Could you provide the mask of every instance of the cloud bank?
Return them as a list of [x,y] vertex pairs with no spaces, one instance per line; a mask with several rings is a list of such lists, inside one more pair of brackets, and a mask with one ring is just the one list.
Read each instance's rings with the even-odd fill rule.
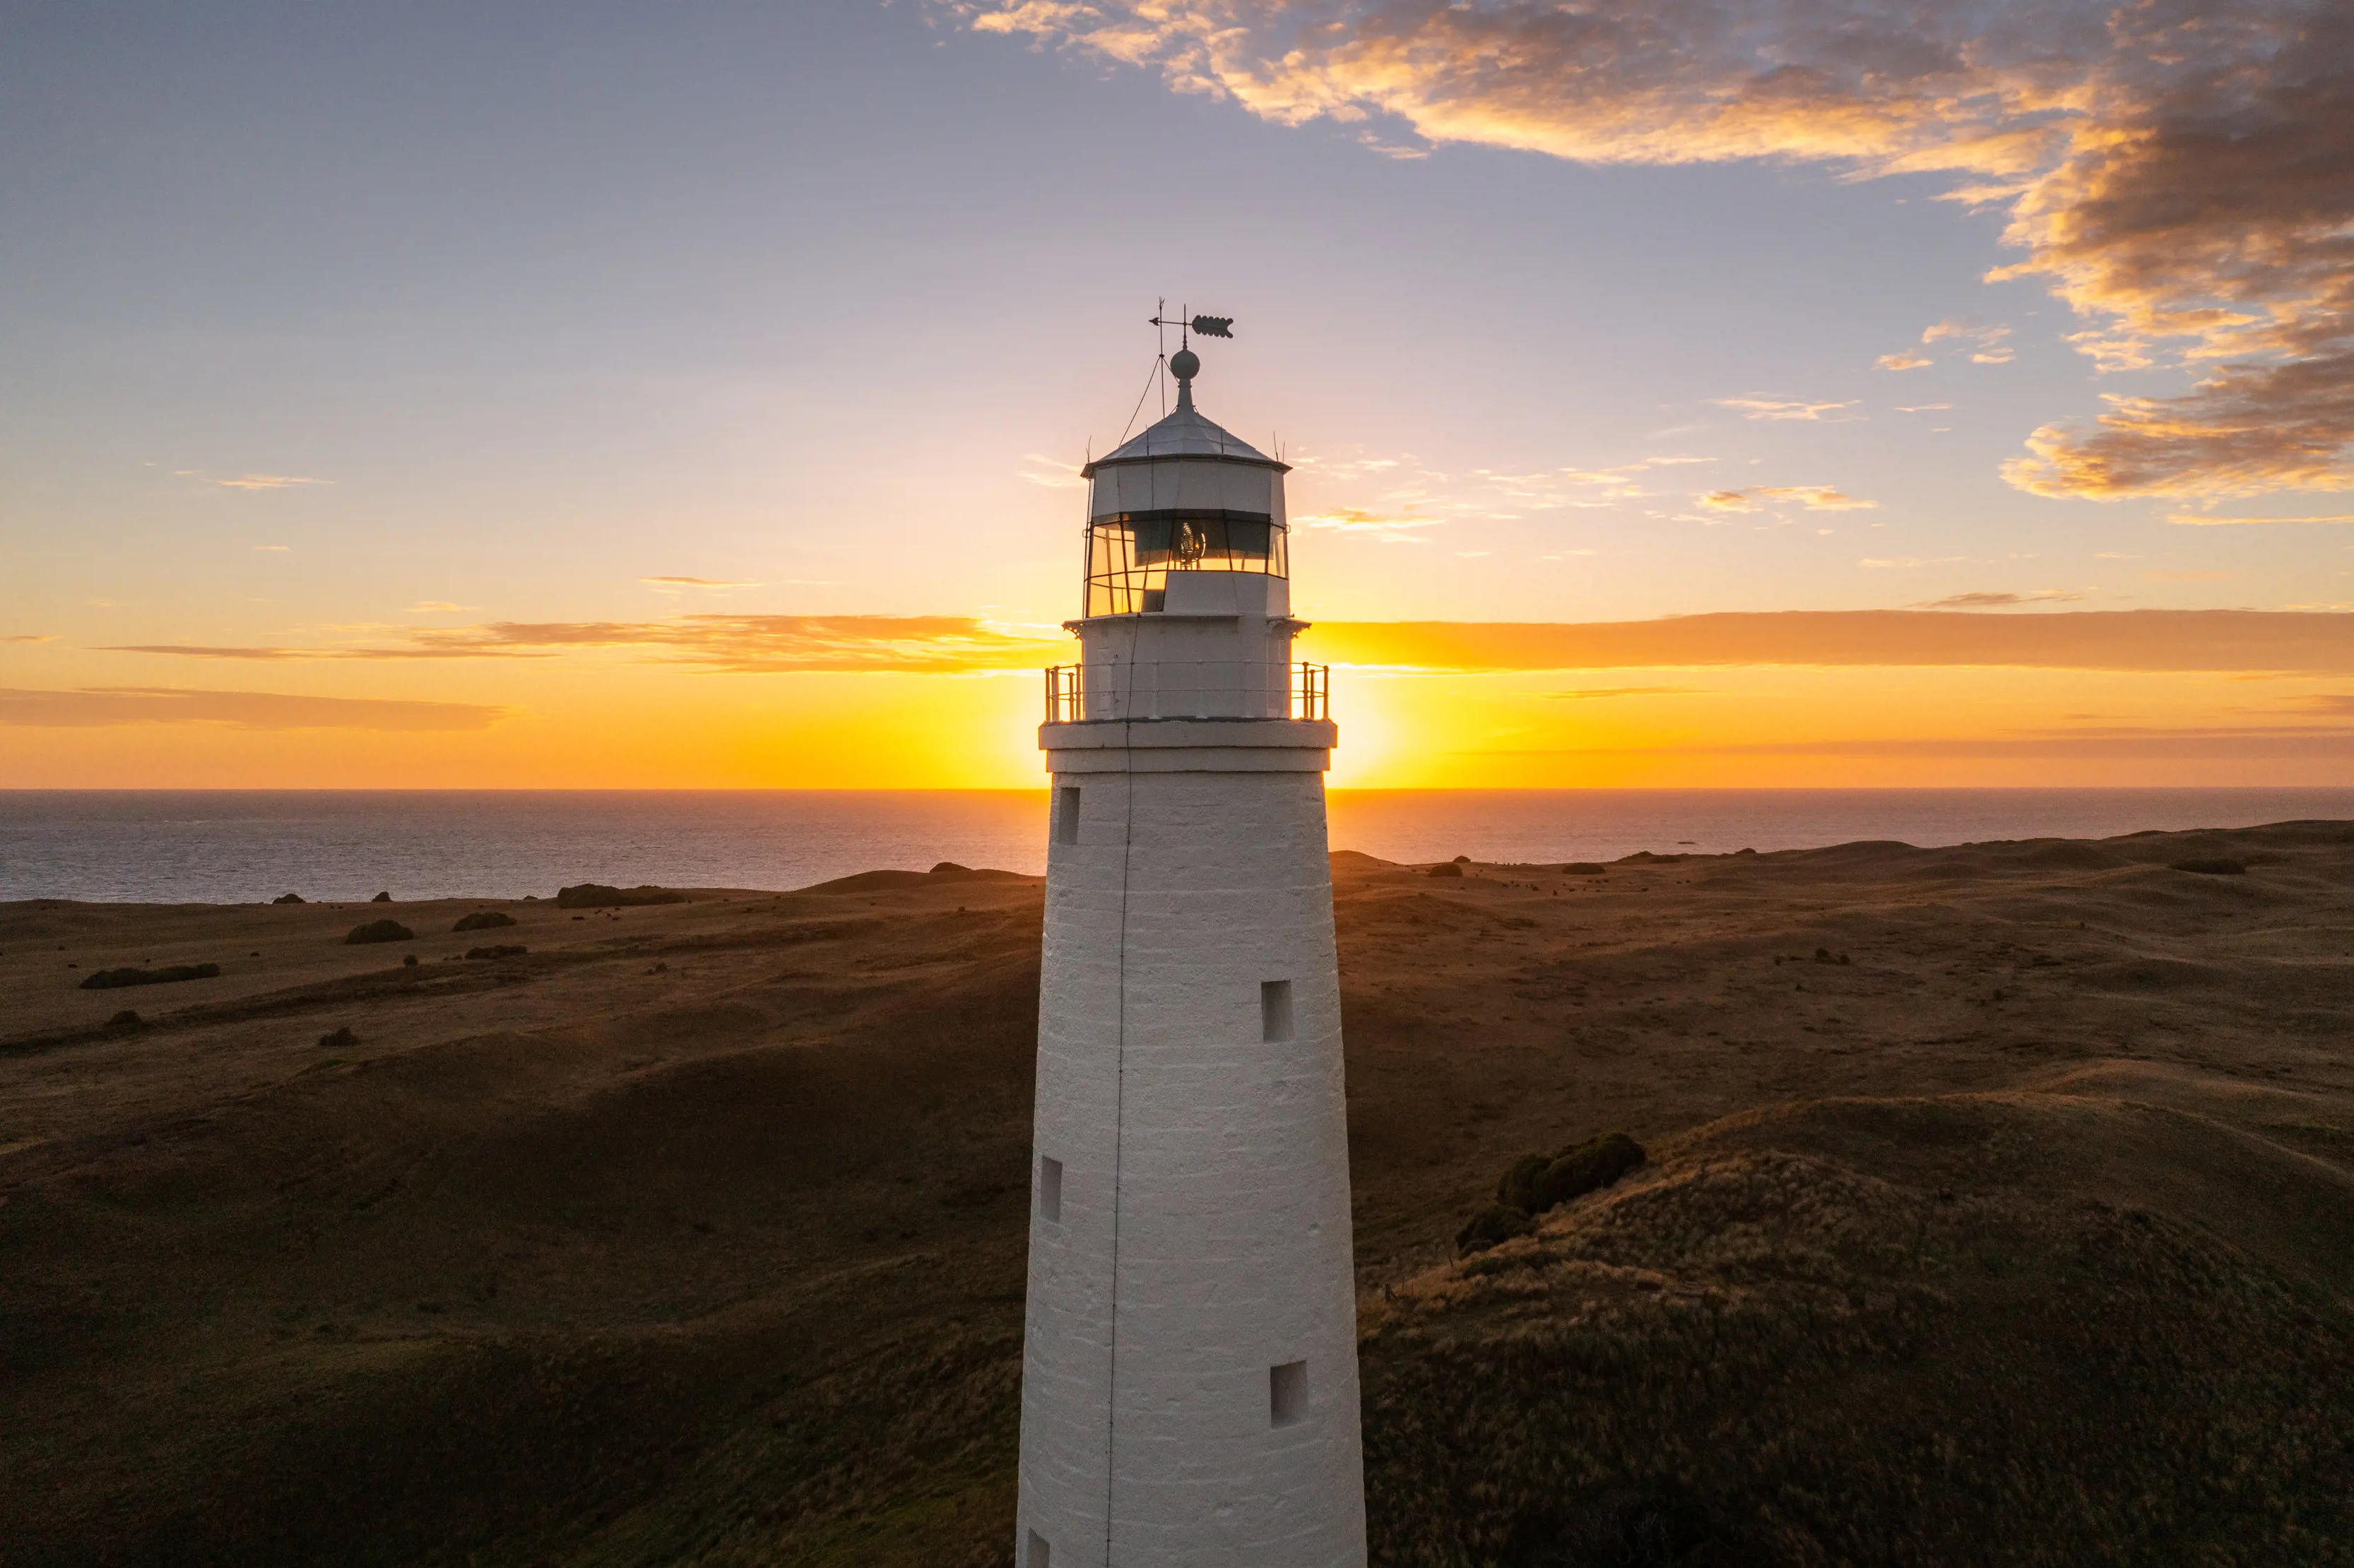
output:
[[[1945,172],[1957,198],[2001,209],[2021,260],[1995,276],[2041,278],[2084,323],[2074,342],[2105,368],[2185,365],[2197,382],[2179,397],[2115,397],[2093,424],[2044,424],[2005,472],[2021,489],[2055,497],[2219,496],[2354,487],[2354,11],[2344,0],[933,0],[979,31],[1018,35],[1158,70],[1175,89],[1225,97],[1278,124],[1394,116],[1427,140],[1522,148],[1596,164],[1674,164],[1761,159],[1825,163],[1861,176]],[[1753,418],[1819,418],[1827,405],[1733,402]]]
[[0,689],[0,726],[83,728],[146,724],[213,723],[248,730],[331,728],[401,732],[477,731],[487,727],[505,714],[503,708],[475,704],[313,696],[266,693],[153,687],[101,687],[72,690]]
[[2354,674],[2354,614],[2215,610],[2154,610],[1990,614],[1925,609],[1704,614],[1639,621],[1581,623],[1319,622],[1309,635],[1310,657],[1339,663],[1404,670],[1493,672],[1732,666],[1880,667],[1996,666],[2134,672],[2234,672]]
[[642,651],[658,660],[726,673],[948,673],[1023,668],[1068,661],[1071,643],[998,630],[975,618],[953,616],[803,616],[691,614],[656,621],[499,622],[456,628],[387,629],[383,640],[344,646],[129,645],[103,650],[217,660],[270,662],[547,658],[571,652]]
[[[1739,612],[1590,623],[1318,621],[1309,634],[1308,657],[1336,663],[1394,670],[1495,673],[1731,665],[1838,667],[1974,665],[2152,672],[2354,673],[2354,613],[2208,610],[2057,611],[2023,616],[1967,610],[2049,601],[2049,594],[1959,595],[1951,609]],[[215,660],[269,662],[554,657],[573,652],[620,652],[723,673],[949,673],[1032,670],[1072,660],[1076,647],[1067,638],[1027,635],[965,617],[704,615],[643,622],[501,622],[463,628],[404,630],[396,641],[340,648],[143,645],[109,650]]]

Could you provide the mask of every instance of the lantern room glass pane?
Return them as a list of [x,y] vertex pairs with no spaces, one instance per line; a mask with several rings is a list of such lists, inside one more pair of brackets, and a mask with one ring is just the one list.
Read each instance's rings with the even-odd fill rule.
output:
[[1090,616],[1154,612],[1161,607],[1167,573],[1172,570],[1243,571],[1288,577],[1288,530],[1267,514],[1216,509],[1170,509],[1113,514],[1092,520],[1088,527],[1087,614]]

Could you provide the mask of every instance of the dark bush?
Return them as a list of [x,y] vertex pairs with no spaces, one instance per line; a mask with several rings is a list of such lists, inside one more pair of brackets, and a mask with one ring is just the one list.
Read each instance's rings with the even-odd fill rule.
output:
[[626,889],[590,883],[560,888],[557,902],[560,908],[599,908],[673,904],[686,902],[686,895],[650,885]]
[[380,891],[377,895],[374,895],[370,902],[375,903],[390,903],[394,902],[388,891]]
[[416,933],[391,918],[381,918],[353,928],[344,940],[348,945],[414,940]]
[[169,966],[150,970],[129,967],[93,972],[82,980],[81,989],[107,989],[217,978],[221,971],[217,964]]
[[476,930],[512,927],[517,924],[514,917],[501,911],[476,911],[461,917],[452,927],[452,933],[463,933]]
[[1464,874],[1460,864],[1450,863],[1443,863],[1430,867],[1426,874],[1434,877],[1461,877]]
[[1599,863],[1583,862],[1564,863],[1559,868],[1560,872],[1566,874],[1585,875],[1606,874],[1606,867]]
[[290,892],[279,896],[271,901],[275,905],[300,905],[306,902],[300,895]]
[[1537,1183],[1555,1157],[1543,1153],[1530,1153],[1514,1161],[1499,1182],[1496,1194],[1498,1202],[1507,1206],[1533,1212],[1537,1206],[1535,1197]]
[[2172,863],[2171,868],[2181,872],[2214,875],[2242,875],[2246,874],[2247,866],[2243,861],[2226,858],[2199,858]]
[[1526,1211],[1505,1204],[1490,1204],[1475,1215],[1457,1234],[1456,1243],[1458,1255],[1484,1250],[1513,1237],[1529,1234],[1534,1229],[1534,1220]]
[[108,1028],[134,1030],[143,1026],[143,1020],[136,1011],[126,1009],[118,1012],[108,1020]]
[[355,1046],[359,1042],[353,1031],[347,1026],[341,1026],[334,1031],[320,1037],[317,1044],[323,1049],[336,1049]]
[[470,960],[493,960],[526,955],[528,948],[522,945],[492,945],[477,947],[468,949],[463,957]]
[[1613,1132],[1569,1148],[1553,1159],[1535,1181],[1532,1212],[1541,1213],[1608,1185],[1644,1162],[1646,1153],[1635,1140],[1622,1132]]

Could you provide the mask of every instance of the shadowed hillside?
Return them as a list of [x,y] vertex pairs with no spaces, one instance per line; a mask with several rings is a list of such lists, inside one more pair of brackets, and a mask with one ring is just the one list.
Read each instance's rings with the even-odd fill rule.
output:
[[[2349,1562],[2354,1400],[2354,827],[2292,824],[2246,832],[1914,851],[1898,845],[1616,863],[1601,874],[1471,864],[1459,878],[1335,857],[1352,1086],[1372,1529],[1384,1564]],[[917,876],[580,913],[543,902],[399,905],[414,943],[345,946],[360,907],[149,908],[42,904],[0,906],[0,1341],[10,1419],[0,1436],[6,1563],[1001,1563],[1009,1560],[1038,912],[1036,882]],[[1535,1234],[1458,1260],[1451,1238],[1517,1155],[1612,1129],[1634,1133],[1652,1159],[1616,1185],[1553,1210]],[[83,991],[93,969],[211,963],[217,979]],[[458,917],[493,907],[522,955],[467,961]]]

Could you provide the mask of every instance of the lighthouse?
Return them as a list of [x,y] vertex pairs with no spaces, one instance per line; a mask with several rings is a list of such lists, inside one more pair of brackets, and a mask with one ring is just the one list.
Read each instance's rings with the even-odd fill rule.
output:
[[1335,737],[1323,669],[1294,662],[1283,464],[1225,431],[1194,407],[1199,356],[1185,346],[1168,362],[1179,387],[1176,410],[1083,471],[1089,496],[1077,662],[1048,672],[1041,741],[1052,783],[1037,1062],[1016,1548],[1023,1568],[1363,1568],[1365,1542],[1343,1063],[1323,783]]

